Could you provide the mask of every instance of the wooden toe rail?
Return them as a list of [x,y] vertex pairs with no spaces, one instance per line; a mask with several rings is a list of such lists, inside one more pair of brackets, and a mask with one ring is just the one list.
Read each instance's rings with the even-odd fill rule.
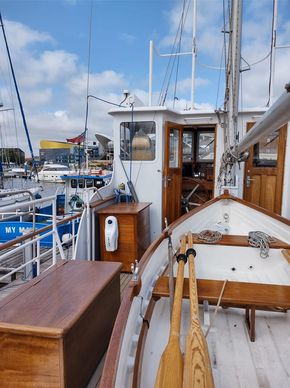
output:
[[[290,286],[242,282],[228,281],[225,288],[221,301],[221,306],[227,307],[246,308],[246,320],[249,330],[251,341],[255,341],[255,309],[264,310],[278,311],[290,309]],[[199,304],[206,300],[211,304],[217,304],[224,282],[219,280],[197,279],[197,286]],[[153,297],[157,299],[161,297],[168,297],[169,293],[168,281],[168,277],[164,276],[159,278],[153,290]],[[189,298],[189,284],[188,279],[184,279],[183,298]]]

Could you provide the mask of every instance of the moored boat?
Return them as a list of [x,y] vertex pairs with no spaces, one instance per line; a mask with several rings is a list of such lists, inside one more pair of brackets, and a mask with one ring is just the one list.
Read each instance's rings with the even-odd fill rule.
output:
[[[290,221],[229,195],[225,194],[193,210],[179,219],[162,232],[158,240],[152,243],[140,262],[137,281],[131,281],[117,318],[111,340],[102,377],[101,387],[154,387],[160,358],[168,340],[170,324],[170,276],[168,276],[169,254],[172,248],[172,256],[179,251],[181,236],[193,232],[193,248],[197,251],[195,260],[197,283],[197,291],[199,302],[206,302],[200,309],[200,318],[204,332],[210,327],[207,339],[215,386],[220,387],[233,387],[241,382],[252,387],[260,386],[260,381],[267,381],[268,386],[289,386],[289,369],[286,365],[290,350],[284,342],[289,336],[289,314],[285,313],[290,307],[290,267],[281,250],[290,249]],[[189,323],[189,301],[183,298],[180,337],[181,352],[184,352],[185,339]],[[267,257],[263,256],[259,243],[254,248],[248,243],[249,233],[255,231],[261,231],[269,248]],[[188,280],[184,280],[183,297],[188,299]],[[217,316],[214,308],[207,309],[209,303],[217,306]],[[206,231],[204,240],[200,235],[201,231]],[[265,357],[265,346],[271,357]],[[187,264],[184,278],[188,278]],[[275,373],[271,366],[275,359]],[[174,263],[175,276],[178,263]],[[218,309],[219,304],[227,309]],[[261,240],[260,245],[266,242]]]

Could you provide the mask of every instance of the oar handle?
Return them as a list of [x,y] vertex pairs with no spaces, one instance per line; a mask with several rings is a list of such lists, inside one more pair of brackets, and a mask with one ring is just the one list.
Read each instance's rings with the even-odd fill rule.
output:
[[187,249],[186,254],[188,258],[189,283],[190,305],[190,312],[191,318],[192,320],[195,316],[198,320],[199,318],[198,299],[197,288],[197,284],[195,272],[195,265],[194,260],[196,256],[196,251],[192,248],[193,244],[193,238],[192,233],[188,233],[188,244],[189,248]]
[[170,336],[174,335],[178,335],[179,336],[181,320],[182,299],[183,295],[184,272],[184,267],[187,261],[187,257],[186,254],[182,253],[177,256],[178,267],[176,283],[172,313],[171,321]]
[[199,320],[199,311],[198,304],[197,285],[195,271],[194,259],[196,255],[195,251],[192,247],[193,243],[192,234],[188,233],[188,243],[189,247],[186,253],[188,257],[189,275],[190,310],[190,316],[191,322],[186,339],[183,382],[183,388],[201,387],[206,388],[213,388],[214,384],[212,375],[211,366],[207,345]]

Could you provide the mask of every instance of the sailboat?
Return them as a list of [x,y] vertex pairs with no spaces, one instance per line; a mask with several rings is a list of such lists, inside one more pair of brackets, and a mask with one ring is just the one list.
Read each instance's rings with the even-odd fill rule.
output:
[[[123,262],[125,271],[130,271],[129,259],[133,275],[118,313],[107,353],[100,386],[104,388],[113,387],[177,387],[290,386],[289,351],[290,266],[290,220],[280,214],[289,215],[288,193],[289,181],[283,179],[284,166],[289,152],[285,147],[288,128],[290,99],[289,85],[286,90],[264,116],[260,109],[238,111],[234,93],[230,94],[229,102],[224,111],[222,122],[217,112],[192,110],[179,112],[163,106],[140,107],[132,95],[127,107],[109,111],[114,118],[114,154],[119,156],[114,160],[114,175],[110,184],[98,191],[102,199],[95,197],[83,216],[75,258],[89,258]],[[125,244],[126,229],[120,214],[125,208],[129,214],[130,200],[137,206],[150,207],[150,246],[144,234],[137,260]],[[240,1],[232,1],[232,19],[236,22],[230,26],[230,38],[236,41],[230,46],[238,50]],[[89,244],[81,244],[82,236],[91,239],[86,233],[89,226],[100,231],[100,252]],[[237,86],[240,54],[231,52],[231,90]],[[114,205],[114,188],[121,184],[126,186],[125,202]],[[117,232],[110,234],[106,222],[102,223],[102,215],[110,215],[109,208],[115,218]],[[238,126],[245,135],[241,142],[237,141],[236,131]],[[114,246],[113,253],[103,236],[112,240]],[[133,240],[137,230],[126,237]],[[243,166],[239,171],[238,163]]]
[[[263,109],[237,111],[234,98],[222,113],[209,110],[195,110],[177,111],[164,106],[141,105],[134,95],[127,96],[125,105],[109,112],[114,119],[114,169],[111,181],[96,191],[84,209],[79,227],[74,259],[90,261],[121,261],[125,272],[132,272],[132,278],[125,292],[115,323],[107,352],[100,384],[101,388],[158,387],[180,387],[289,386],[290,330],[288,310],[290,306],[290,225],[288,197],[290,182],[283,178],[284,166],[290,155],[286,145],[289,117],[289,87],[265,115]],[[76,383],[78,375],[88,372],[82,382],[86,380],[100,354],[96,354],[97,342],[102,344],[108,339],[85,335],[93,328],[101,326],[111,327],[112,321],[99,318],[95,326],[96,311],[88,314],[82,309],[89,321],[86,330],[79,330],[63,344],[74,344],[80,337],[81,347],[92,342],[96,347],[85,354],[90,359],[84,364],[79,352],[66,352],[72,363],[60,362],[61,367],[71,366],[71,386]],[[34,368],[27,368],[45,381],[50,377],[46,369],[40,373]],[[114,309],[105,297],[100,310],[104,314]],[[241,142],[237,142],[233,127],[241,128],[241,133],[248,133]],[[232,20],[237,20],[239,1],[232,1]],[[87,287],[81,285],[77,299],[86,295]],[[95,288],[95,273],[87,288]],[[230,37],[237,32],[237,28],[230,28]],[[231,54],[232,62],[240,56]],[[100,305],[86,303],[89,308]],[[116,285],[110,278],[109,285]],[[243,168],[235,168],[238,162]]]

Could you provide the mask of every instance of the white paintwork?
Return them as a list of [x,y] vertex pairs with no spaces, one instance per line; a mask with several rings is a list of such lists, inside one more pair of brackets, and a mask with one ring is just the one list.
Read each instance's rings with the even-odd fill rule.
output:
[[[151,240],[155,239],[161,231],[162,223],[162,177],[164,153],[164,142],[165,138],[164,134],[165,124],[168,121],[183,125],[206,125],[216,127],[216,153],[214,196],[221,194],[221,189],[217,181],[221,158],[224,151],[224,135],[223,130],[218,121],[217,115],[212,111],[175,111],[162,107],[135,107],[133,113],[134,121],[156,121],[156,158],[152,161],[124,161],[124,166],[129,177],[130,173],[130,163],[132,166],[132,174],[131,179],[140,202],[151,202],[150,213]],[[126,183],[127,179],[119,159],[120,149],[120,122],[130,122],[132,119],[132,110],[128,108],[121,108],[109,112],[114,118],[114,153],[115,157],[114,164],[114,179],[110,187],[115,189],[121,183]],[[262,116],[265,110],[261,108],[257,108],[239,112],[238,123],[239,133],[240,139],[244,136],[246,132],[247,123],[256,121],[258,117]],[[285,172],[282,215],[286,216],[290,214],[290,207],[287,200],[287,196],[290,190],[290,179],[286,179],[290,174],[290,163],[285,163]],[[244,163],[241,163],[240,168],[236,168],[237,184],[237,190],[233,193],[242,199],[243,195]],[[286,161],[290,159],[289,144],[289,136],[288,138],[286,157]]]
[[[212,359],[215,383],[217,387],[232,387],[236,386],[253,387],[265,386],[274,387],[278,386],[285,387],[290,385],[290,366],[288,361],[290,336],[289,314],[257,312],[257,339],[255,343],[250,343],[244,322],[244,313],[236,309],[220,309],[213,327],[208,338],[208,342]],[[195,246],[197,253],[196,264],[197,276],[202,278],[221,279],[281,284],[290,284],[290,266],[283,257],[280,250],[271,249],[269,258],[263,260],[259,255],[259,248],[216,246],[203,244]],[[193,215],[173,229],[172,238],[174,250],[178,249],[180,236],[190,231],[198,232],[207,228],[227,231],[231,234],[246,235],[253,230],[261,230],[290,244],[290,227],[282,222],[232,200],[221,200]],[[136,351],[136,347],[142,324],[140,313],[144,316],[156,281],[163,272],[167,263],[167,241],[163,240],[151,257],[142,274],[142,286],[139,296],[135,297],[129,315],[125,330],[118,367],[116,386],[129,388],[132,384],[133,368]],[[146,341],[141,369],[141,388],[153,387],[160,357],[168,339],[169,325],[169,298],[160,298],[155,307]],[[181,333],[181,346],[183,347],[188,323],[189,312],[188,301],[183,301]],[[229,221],[225,222],[224,214],[229,215]],[[281,348],[277,348],[276,339]],[[236,271],[231,270],[236,266]],[[185,275],[187,277],[187,265]]]

